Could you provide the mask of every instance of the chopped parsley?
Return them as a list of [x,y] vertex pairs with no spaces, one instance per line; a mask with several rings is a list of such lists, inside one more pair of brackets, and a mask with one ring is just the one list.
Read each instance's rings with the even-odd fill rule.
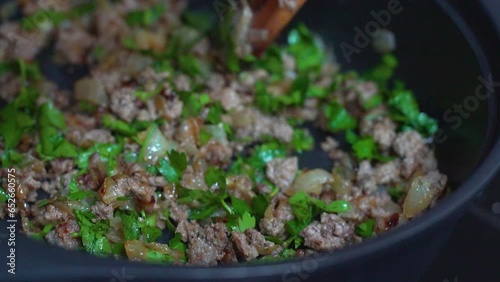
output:
[[110,240],[106,236],[110,227],[109,220],[97,220],[95,215],[91,212],[78,210],[74,210],[76,220],[80,227],[80,231],[75,235],[81,237],[84,249],[89,253],[94,255],[103,256],[109,256],[112,252],[112,248]]
[[21,29],[27,32],[33,32],[39,29],[42,23],[39,19],[46,19],[42,22],[48,22],[56,26],[60,25],[64,21],[68,18],[68,15],[63,12],[58,11],[51,9],[41,9],[36,11],[31,15],[25,17],[21,19],[20,23]]
[[145,102],[158,95],[162,90],[162,88],[158,88],[152,91],[148,91],[134,90],[133,92],[136,97],[143,102]]
[[349,114],[347,110],[338,103],[333,101],[331,104],[325,106],[324,112],[327,119],[327,128],[333,132],[338,132],[346,130],[351,130],[357,128],[357,122],[356,118]]
[[6,203],[10,197],[9,196],[6,191],[2,188],[0,188],[0,203]]
[[374,231],[375,224],[375,220],[373,219],[369,219],[365,221],[357,226],[355,230],[355,233],[360,236],[364,238],[368,238],[372,236]]
[[126,15],[125,20],[129,26],[136,26],[149,27],[153,25],[165,14],[166,10],[166,6],[162,4],[158,4],[150,8],[142,10],[138,10],[130,12]]
[[156,226],[156,215],[146,216],[144,212],[140,216],[136,211],[130,210],[126,211],[120,210],[118,213],[122,221],[123,227],[123,232],[124,240],[128,241],[131,240],[139,240],[142,236],[145,241],[150,242],[154,242],[162,235],[162,231]]
[[288,201],[296,218],[293,220],[288,222],[286,226],[290,235],[297,236],[305,227],[311,223],[316,216],[323,212],[330,213],[342,213],[350,210],[350,205],[347,201],[341,200],[334,201],[329,204],[314,198],[301,191],[290,197]]
[[181,93],[180,97],[184,104],[183,111],[183,115],[182,113],[183,118],[194,117],[196,117],[200,115],[202,109],[209,103],[211,99],[208,95],[203,93],[199,95],[195,95],[194,93]]
[[307,151],[312,149],[314,145],[314,139],[309,132],[309,131],[302,129],[294,129],[293,139],[291,143],[294,150],[300,153],[303,151]]
[[172,149],[167,155],[169,161],[162,159],[159,160],[157,168],[158,172],[165,177],[166,180],[170,183],[178,183],[181,179],[183,173],[187,166],[187,157],[185,153],[178,152]]
[[102,118],[102,122],[105,128],[107,128],[117,133],[121,134],[125,136],[132,136],[137,134],[138,130],[137,129],[133,127],[133,125],[124,121],[120,120],[109,114],[104,114]]
[[216,101],[212,107],[211,106],[207,116],[207,121],[211,124],[217,125],[218,124],[221,122],[221,116],[223,112],[223,109],[220,102],[218,101]]
[[392,54],[387,54],[382,57],[382,62],[368,73],[365,77],[365,79],[373,81],[378,84],[379,89],[383,90],[387,90],[389,86],[389,82],[392,78],[395,70],[399,63],[396,57]]
[[404,191],[397,187],[390,187],[387,189],[387,193],[391,196],[392,201],[393,201],[396,203],[398,203],[400,198],[404,195]]
[[67,196],[67,200],[70,201],[77,201],[82,200],[88,197],[93,197],[95,196],[94,192],[87,190],[80,190],[76,181],[75,178],[72,178],[68,186],[69,187],[69,191]]
[[48,233],[56,227],[56,225],[54,224],[49,224],[45,226],[44,226],[42,230],[39,232],[30,236],[31,238],[40,240],[44,238]]
[[241,232],[245,232],[246,230],[254,228],[256,224],[256,220],[254,216],[252,216],[249,212],[245,212],[242,216],[238,218],[238,231]]
[[413,128],[418,131],[426,137],[429,137],[435,134],[438,130],[438,124],[436,120],[428,116],[427,114],[420,111],[418,104],[412,92],[408,90],[395,90],[388,103],[392,111],[392,118],[404,124],[406,127]]
[[272,45],[267,48],[262,57],[255,61],[255,65],[267,71],[272,75],[270,81],[278,81],[284,78],[284,67],[282,57],[282,48],[276,45]]
[[76,163],[79,169],[80,169],[79,174],[83,174],[87,172],[90,158],[94,153],[98,153],[102,161],[107,164],[108,176],[112,175],[116,167],[117,163],[116,157],[123,151],[124,144],[120,142],[118,144],[110,143],[97,143],[92,147],[85,150],[81,151],[76,159]]
[[61,157],[70,158],[74,158],[78,157],[78,148],[67,140],[65,139],[62,131],[66,128],[64,116],[59,110],[54,107],[52,103],[45,103],[40,108],[40,112],[38,117],[38,121],[40,138],[40,142],[37,147],[37,153],[45,160],[49,160]]
[[316,72],[316,73],[320,71],[325,59],[324,50],[321,48],[319,43],[310,30],[303,24],[299,24],[296,28],[291,31],[288,36],[288,44],[287,51],[295,57],[297,71],[300,73]]

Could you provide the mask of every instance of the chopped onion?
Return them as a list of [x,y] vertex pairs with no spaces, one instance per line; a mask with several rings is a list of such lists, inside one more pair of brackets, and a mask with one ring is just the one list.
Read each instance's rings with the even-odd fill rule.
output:
[[131,261],[143,261],[147,260],[147,256],[148,250],[145,245],[141,242],[136,240],[132,240],[128,241],[125,241],[124,246],[127,256]]
[[390,31],[385,29],[380,29],[382,30],[378,30],[377,34],[373,37],[372,44],[373,48],[379,53],[386,53],[393,52],[396,48],[396,37],[394,33]]
[[333,180],[332,189],[337,195],[342,197],[343,196],[349,195],[350,191],[352,191],[352,185],[351,181],[345,179],[338,173],[334,170],[333,175]]
[[88,77],[78,80],[75,84],[74,90],[75,98],[79,101],[83,101],[92,103],[98,105],[103,105],[107,104],[108,100],[104,87],[101,82],[93,78]]
[[99,200],[106,204],[108,204],[117,202],[117,198],[126,195],[124,195],[122,190],[116,188],[117,184],[115,180],[114,177],[107,177],[104,181],[101,187],[98,191],[97,195]]
[[140,29],[135,31],[134,36],[134,40],[137,44],[139,49],[144,50],[150,50],[160,52],[164,50],[166,43],[166,39],[164,31],[162,30],[154,32],[142,29]]
[[322,192],[323,184],[329,183],[333,183],[333,178],[331,174],[326,171],[322,169],[314,169],[301,174],[296,178],[289,189],[285,192],[289,197],[300,191],[303,191],[312,194],[318,195]]
[[159,158],[163,157],[166,153],[166,152],[176,148],[176,143],[167,141],[162,133],[157,126],[152,126],[148,132],[148,135],[144,144],[141,150],[140,157],[146,162],[153,164],[155,164]]
[[407,218],[412,218],[420,213],[430,206],[433,197],[430,182],[426,177],[422,176],[416,176],[411,183],[411,186],[405,199],[403,206],[403,215]]
[[270,255],[281,245],[273,245],[275,246],[265,248],[267,247],[256,246],[257,252],[258,250],[259,255],[268,256],[266,255]]
[[250,125],[256,122],[256,118],[254,114],[250,111],[246,110],[242,110],[240,111],[236,111],[231,114],[232,125],[236,128],[242,128]]
[[140,73],[144,72],[145,69],[152,64],[153,64],[153,59],[144,55],[139,54],[135,53],[130,53],[127,58],[124,67],[120,70],[125,74],[132,75],[136,75]]
[[125,241],[124,245],[127,256],[130,260],[135,261],[146,261],[148,258],[148,251],[152,250],[160,253],[166,255],[170,255],[175,261],[180,262],[184,254],[180,251],[176,250],[171,250],[167,244],[164,244],[155,242],[146,244],[140,241],[136,240],[132,240],[130,241]]
[[205,126],[206,129],[208,133],[212,136],[213,140],[219,141],[220,143],[225,144],[228,142],[226,132],[223,127],[222,124],[217,124],[219,125],[211,125]]
[[123,240],[122,224],[121,217],[118,216],[113,218],[110,221],[110,228],[108,233],[106,236],[110,241],[115,242],[122,242]]
[[202,123],[198,118],[187,118],[189,119],[183,121],[180,126],[176,137],[178,141],[184,143],[187,141],[197,144],[199,143],[199,134]]

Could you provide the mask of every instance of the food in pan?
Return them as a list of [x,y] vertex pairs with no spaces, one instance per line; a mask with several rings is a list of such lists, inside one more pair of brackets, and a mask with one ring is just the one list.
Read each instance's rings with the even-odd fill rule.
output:
[[[262,56],[253,56],[250,42],[256,33],[240,24],[246,22],[238,12],[229,10],[218,19],[187,8],[185,1],[96,1],[75,5],[62,2],[53,7],[37,6],[38,1],[22,1],[23,17],[0,25],[0,96],[5,102],[0,111],[0,148],[2,161],[1,218],[9,217],[9,203],[14,201],[24,234],[70,250],[83,250],[94,255],[173,264],[215,265],[241,262],[270,261],[331,251],[360,242],[409,221],[436,204],[445,193],[447,177],[439,172],[431,140],[438,129],[437,122],[420,110],[413,92],[392,77],[399,61],[391,54],[385,54],[374,69],[365,73],[343,72],[322,40],[303,24],[298,24],[289,32],[286,44],[269,46]],[[59,83],[72,85],[70,89],[59,88],[52,74],[41,58],[70,70],[88,70],[73,83],[68,80]],[[331,161],[330,167],[319,167],[314,160],[305,166],[302,155],[320,159],[326,155]],[[8,174],[15,175],[16,191],[9,190]],[[311,130],[325,132],[323,137],[313,137]]]

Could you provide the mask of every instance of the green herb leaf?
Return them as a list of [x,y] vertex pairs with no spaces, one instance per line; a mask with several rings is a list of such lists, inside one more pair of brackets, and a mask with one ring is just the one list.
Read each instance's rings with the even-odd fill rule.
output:
[[404,124],[410,127],[414,128],[421,133],[426,137],[429,137],[435,134],[439,128],[436,120],[430,117],[426,114],[420,111],[418,104],[412,92],[407,90],[400,90],[393,93],[388,103],[391,108],[393,112],[393,119],[398,120]]
[[210,97],[206,94],[194,95],[196,94],[190,93],[181,93],[180,97],[184,104],[183,111],[183,118],[194,117],[196,117],[200,115],[201,111],[205,105],[207,105],[210,101]]
[[158,4],[150,8],[143,10],[136,10],[131,12],[126,15],[125,20],[129,26],[138,26],[149,27],[155,24],[161,17],[161,16],[165,14],[166,7],[162,4]]
[[119,215],[122,221],[123,226],[123,230],[124,240],[138,240],[140,235],[139,215],[135,211],[131,210],[132,211],[119,211]]
[[96,7],[96,3],[94,2],[90,2],[88,3],[79,5],[72,8],[70,13],[70,17],[73,18],[79,18],[83,16],[84,15],[89,14],[95,11]]
[[6,191],[2,188],[0,188],[0,203],[6,203],[10,197],[9,196]]
[[287,51],[294,56],[296,63],[296,67],[298,72],[302,73],[311,72],[309,71],[318,72],[321,70],[322,65],[324,61],[324,52],[317,41],[314,36],[304,24],[299,24],[296,29],[294,29],[289,33],[288,38],[288,44]]
[[257,196],[252,199],[252,207],[253,213],[258,221],[263,218],[266,210],[270,203],[269,199],[266,195],[262,194],[258,194]]
[[11,149],[4,151],[4,153],[1,157],[2,161],[2,167],[22,166],[23,162],[25,161],[25,157],[21,154]]
[[40,128],[39,135],[40,133],[40,143],[37,147],[37,153],[45,160],[49,160],[61,157],[70,158],[76,158],[78,155],[78,151],[77,147],[64,138],[62,132],[59,130],[65,130],[66,126],[63,114],[50,103],[45,103],[40,108],[38,119],[38,124]]
[[42,207],[48,205],[50,203],[49,199],[45,199],[38,201],[36,205],[38,207]]
[[0,62],[0,75],[7,74],[5,73],[12,72],[17,72],[18,70],[18,63],[15,61],[3,61],[5,62]]
[[254,228],[256,224],[256,219],[250,213],[246,212],[242,215],[242,216],[238,218],[238,224],[239,232],[245,232],[246,230]]
[[189,214],[189,219],[196,220],[201,220],[209,217],[220,207],[217,203],[217,205],[213,204],[215,205],[210,205],[200,208],[192,209]]
[[231,195],[230,198],[232,207],[236,215],[241,216],[242,216],[246,213],[251,213],[252,211],[252,209],[245,201]]
[[337,132],[345,130],[351,130],[357,128],[357,122],[356,118],[350,115],[345,108],[343,108],[338,102],[333,102],[333,103],[325,107],[325,114],[327,118],[327,128],[333,132]]
[[132,136],[137,134],[137,130],[130,124],[124,121],[116,119],[115,117],[109,114],[104,114],[102,118],[102,122],[105,128],[107,128],[117,133],[121,134],[125,136]]
[[217,46],[216,47],[220,48],[226,68],[233,73],[238,73],[240,70],[240,59],[236,52],[236,43],[234,40],[233,29],[234,31],[234,19],[235,9],[228,9],[224,16],[222,22],[218,25],[218,29],[216,31]]
[[182,237],[180,233],[175,233],[174,237],[170,240],[169,245],[170,249],[173,250],[180,252],[183,254],[181,258],[181,261],[186,262],[187,258],[186,257],[186,251],[187,247],[185,243],[181,240]]
[[273,113],[281,111],[283,109],[284,105],[270,93],[267,91],[265,86],[263,82],[259,81],[256,83],[255,102],[256,104],[259,109],[266,113]]
[[220,123],[221,121],[221,116],[223,112],[223,109],[220,102],[218,101],[214,103],[214,104],[210,109],[207,116],[207,121],[211,124],[216,125]]
[[185,153],[181,153],[173,150],[167,154],[169,161],[162,159],[159,160],[159,163],[157,168],[159,173],[164,176],[167,181],[171,183],[178,183],[181,179],[183,173],[187,166],[187,156]]
[[382,62],[366,75],[364,79],[376,82],[378,85],[379,89],[383,90],[387,90],[389,82],[393,76],[395,70],[399,63],[396,57],[392,54],[387,54],[382,57]]
[[345,212],[350,210],[350,206],[348,202],[342,200],[334,201],[327,205],[326,203],[318,199],[313,198],[302,191],[300,191],[289,198],[289,203],[296,218],[296,219],[287,223],[287,229],[289,233],[293,236],[298,235],[305,227],[311,223],[314,218],[323,212],[332,213],[340,213]]
[[102,161],[107,164],[108,175],[112,174],[115,169],[116,165],[116,157],[123,151],[124,145],[122,141],[117,144],[109,143],[97,143],[92,147],[87,149],[79,154],[76,160],[77,165],[80,170],[79,175],[83,174],[87,172],[90,158],[94,153],[98,153]]
[[365,101],[362,105],[365,110],[369,110],[374,108],[380,105],[384,102],[384,96],[379,93],[374,95],[369,99],[370,100]]
[[182,18],[185,24],[192,27],[198,31],[202,33],[207,33],[207,32],[212,30],[215,26],[214,18],[211,14],[207,12],[186,10],[183,14]]
[[284,67],[282,59],[282,51],[280,47],[276,45],[272,45],[268,47],[263,55],[260,59],[257,59],[255,63],[257,67],[264,69],[271,74],[271,81],[277,81],[283,79],[284,75]]
[[166,209],[164,212],[167,229],[171,232],[175,232],[176,228],[175,226],[170,219],[170,213],[169,209]]
[[294,129],[293,139],[291,143],[294,150],[300,153],[304,151],[307,151],[312,149],[314,145],[314,139],[309,132],[309,131],[301,129]]
[[400,189],[396,187],[391,187],[387,189],[387,193],[390,195],[392,200],[396,203],[398,203],[400,198],[404,195],[404,192]]
[[378,154],[378,152],[376,144],[373,138],[372,137],[369,137],[359,140],[353,144],[353,150],[358,160],[360,160],[369,159],[367,160],[374,159]]
[[0,133],[4,139],[5,149],[7,150],[14,149],[20,141],[22,137],[30,131],[31,131],[36,122],[34,118],[27,114],[23,111],[16,109],[15,102],[6,106],[0,110]]
[[86,190],[80,190],[76,181],[75,178],[72,178],[69,184],[69,191],[67,197],[68,201],[77,201],[82,200],[88,197],[95,197],[95,196],[94,192]]
[[146,91],[134,90],[133,92],[136,97],[143,102],[145,102],[149,100],[159,94],[162,90],[162,88],[158,88],[152,91]]
[[323,209],[324,212],[333,213],[339,213],[346,212],[350,210],[350,205],[347,201],[341,200],[335,200],[337,201],[333,201],[325,206]]
[[375,221],[374,219],[368,219],[356,227],[355,233],[360,236],[364,238],[367,238],[372,236],[374,231]]
[[308,89],[306,96],[309,98],[325,98],[328,96],[329,92],[327,88],[311,85]]
[[195,77],[203,74],[202,69],[202,67],[200,61],[193,55],[188,54],[190,55],[182,55],[179,57],[177,62],[180,69],[180,70],[186,74],[191,77]]
[[167,154],[170,162],[175,169],[179,172],[182,173],[187,167],[187,155],[184,153],[179,152],[174,150],[172,150]]
[[[69,17],[65,12],[56,11],[52,9],[42,9],[35,11],[32,15],[22,18],[20,22],[21,28],[25,31],[29,33],[33,32],[39,29],[44,22],[48,22],[56,26],[60,25],[60,24]],[[40,21],[41,18],[44,21]]]
[[149,226],[142,226],[141,229],[142,232],[145,237],[147,242],[150,243],[150,242],[154,242],[162,235],[162,231],[157,227]]
[[95,220],[95,216],[92,212],[78,210],[74,210],[76,220],[80,227],[80,231],[78,234],[82,239],[83,246],[85,250],[89,253],[94,255],[105,256],[112,254],[111,242],[106,237],[106,235],[110,226],[109,224],[109,220],[100,220],[95,223],[92,221]]
[[44,238],[48,233],[56,227],[56,225],[54,224],[51,224],[44,226],[44,228],[39,232],[31,236],[31,238],[35,239],[39,239],[39,240]]
[[205,175],[205,181],[208,187],[210,187],[217,184],[217,185],[221,190],[225,190],[226,188],[226,176],[225,172],[221,169],[217,167],[210,167],[206,170]]

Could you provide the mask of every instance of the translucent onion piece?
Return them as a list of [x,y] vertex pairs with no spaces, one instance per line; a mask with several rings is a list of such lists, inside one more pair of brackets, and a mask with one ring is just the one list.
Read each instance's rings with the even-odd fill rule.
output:
[[420,213],[430,206],[432,200],[432,196],[431,183],[426,177],[422,176],[418,176],[412,181],[410,189],[405,199],[403,206],[403,215],[408,218],[412,218]]
[[108,100],[104,87],[101,82],[95,79],[91,78],[85,78],[78,80],[75,84],[74,90],[75,94],[75,98],[79,101],[83,101],[92,103],[98,105],[103,105],[107,104]]
[[314,169],[301,174],[296,178],[289,189],[285,193],[290,196],[300,191],[303,191],[310,194],[314,194],[318,195],[322,192],[323,184],[328,183],[333,183],[333,176],[325,170],[321,169]]
[[145,261],[147,258],[148,249],[146,247],[143,243],[137,240],[131,240],[129,241],[125,241],[124,245],[127,256],[131,261]]
[[144,161],[152,164],[156,163],[158,159],[164,156],[168,150],[174,149],[175,145],[171,142],[168,142],[158,127],[154,127],[147,138],[144,150]]
[[206,126],[206,128],[207,132],[211,135],[213,140],[219,141],[219,142],[224,144],[227,143],[227,136],[226,132],[221,124],[218,125],[210,125]]

